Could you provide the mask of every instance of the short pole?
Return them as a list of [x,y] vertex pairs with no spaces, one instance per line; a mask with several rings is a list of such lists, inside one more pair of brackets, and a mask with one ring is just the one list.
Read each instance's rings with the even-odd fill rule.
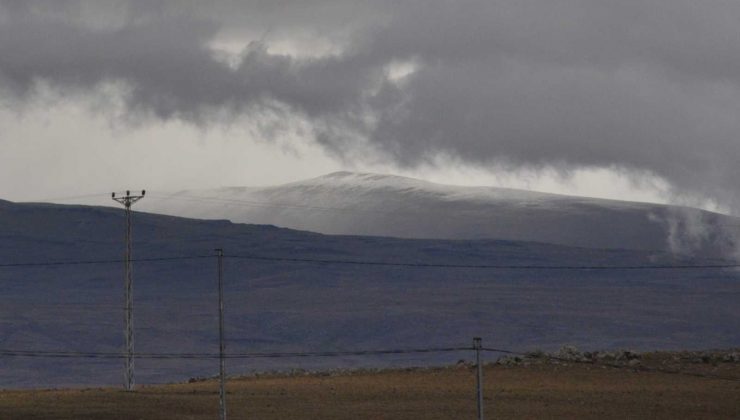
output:
[[216,249],[218,264],[218,286],[219,308],[219,356],[220,366],[219,370],[220,382],[220,387],[219,391],[220,399],[220,420],[226,420],[225,386],[225,362],[224,323],[223,281],[223,249]]
[[477,380],[477,415],[478,420],[484,420],[483,409],[483,372],[481,360],[482,339],[479,337],[475,337],[473,340],[473,347],[475,351],[476,356]]

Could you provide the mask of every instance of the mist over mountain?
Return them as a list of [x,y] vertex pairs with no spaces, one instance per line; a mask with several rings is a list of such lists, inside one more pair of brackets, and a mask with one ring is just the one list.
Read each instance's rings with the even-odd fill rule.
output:
[[[442,159],[476,169],[496,167],[528,171],[543,168],[566,171],[592,168],[613,169],[635,179],[650,177],[666,182],[671,193],[714,202],[740,215],[739,165],[740,45],[737,40],[740,3],[726,0],[650,0],[619,2],[570,0],[494,0],[430,1],[286,0],[278,2],[217,0],[207,2],[119,0],[0,0],[0,104],[23,115],[28,105],[43,99],[45,87],[63,102],[86,103],[118,125],[158,127],[174,122],[216,130],[234,124],[248,129],[247,138],[274,144],[311,144],[352,164],[384,162],[401,170],[415,170]],[[76,162],[77,151],[92,126],[89,119],[48,141],[51,152],[41,166],[57,169],[35,179],[53,176],[74,182],[58,163],[60,153]],[[172,170],[172,161],[185,159],[194,166],[200,157],[183,154],[177,141],[152,162],[162,175]],[[20,132],[10,156],[31,153],[25,146],[29,131]],[[222,160],[215,160],[201,176],[216,181]],[[179,131],[151,131],[152,138],[180,137]],[[157,142],[150,141],[129,156],[148,155]],[[10,179],[30,171],[20,165]],[[204,140],[209,151],[223,143]],[[115,153],[109,144],[99,156]],[[116,171],[115,164],[96,168]]]
[[740,234],[740,222],[738,218],[687,207],[568,196],[504,188],[442,185],[405,177],[365,173],[337,172],[316,178],[277,186],[260,188],[238,187],[153,194],[138,205],[140,209],[157,213],[208,219],[226,219],[239,223],[267,224],[329,234],[363,235],[435,239],[492,239],[532,241],[591,248],[656,250],[703,256],[735,257],[738,253],[736,248]]
[[[639,266],[717,263],[658,251],[589,249],[520,241],[399,239],[382,237],[325,235],[274,227],[191,219],[134,212],[134,326],[137,353],[212,353],[218,350],[218,317],[215,248],[225,248],[225,299],[227,352],[323,351],[468,345],[472,336],[481,336],[489,346],[516,350],[555,349],[567,343],[585,349],[671,349],[729,347],[738,345],[740,279],[737,271],[724,269],[558,270],[427,267],[423,264],[534,266]],[[124,215],[122,209],[44,204],[18,204],[0,200],[0,350],[91,352],[121,352],[123,347],[123,289]],[[121,383],[123,360],[78,358],[60,359],[1,357],[0,362],[0,388]],[[458,354],[297,359],[228,360],[229,375],[269,369],[448,364],[471,354]],[[217,360],[140,360],[136,361],[137,383],[164,382],[216,374]],[[421,266],[390,266],[303,262],[296,259],[411,263]],[[13,264],[60,262],[54,265],[12,266]],[[90,260],[103,261],[95,264],[78,264]],[[278,258],[270,260],[237,256]]]

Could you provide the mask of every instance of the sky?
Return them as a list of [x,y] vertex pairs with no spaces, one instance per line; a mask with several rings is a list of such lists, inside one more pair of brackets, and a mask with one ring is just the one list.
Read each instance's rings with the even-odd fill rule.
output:
[[244,185],[270,185],[346,170],[403,174],[442,183],[504,186],[570,194],[694,205],[740,216],[740,13],[740,3],[734,0],[622,0],[394,0],[211,1],[159,0],[0,0],[0,199],[36,200],[131,189],[169,190]]

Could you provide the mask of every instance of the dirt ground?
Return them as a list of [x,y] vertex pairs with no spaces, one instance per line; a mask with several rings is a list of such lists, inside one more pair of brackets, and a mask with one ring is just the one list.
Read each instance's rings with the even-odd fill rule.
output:
[[[540,365],[487,366],[484,371],[486,418],[496,419],[740,419],[740,382],[692,376],[575,364],[538,364]],[[266,376],[229,379],[227,386],[228,419],[476,419],[474,370],[470,365],[443,368],[280,376]],[[140,387],[133,394],[112,388],[62,390],[0,391],[0,419],[218,419],[218,383],[211,380],[191,383]],[[740,364],[722,366],[705,366],[693,371],[707,373],[711,372],[740,378]]]

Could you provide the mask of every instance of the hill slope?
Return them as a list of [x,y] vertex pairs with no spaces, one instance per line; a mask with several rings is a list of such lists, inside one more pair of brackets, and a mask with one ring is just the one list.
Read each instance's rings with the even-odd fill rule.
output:
[[[228,255],[274,257],[285,260],[227,258],[225,262],[227,350],[233,352],[379,349],[469,345],[470,337],[481,335],[489,346],[518,349],[555,348],[571,343],[584,348],[723,348],[736,346],[740,340],[739,273],[723,270],[540,270],[384,266],[301,262],[294,259],[350,260],[469,265],[626,265],[694,263],[658,252],[586,249],[525,242],[481,240],[462,241],[397,239],[376,237],[329,236],[266,226],[245,225],[136,213],[134,220],[135,258],[147,258],[213,255],[213,248],[223,247]],[[119,352],[122,347],[123,309],[123,270],[120,262],[16,267],[6,265],[47,261],[114,260],[122,258],[124,217],[120,209],[71,206],[0,203],[0,349],[93,352]],[[134,267],[136,349],[140,352],[213,352],[217,350],[216,260],[211,258],[140,261]],[[0,357],[0,387],[119,383],[121,360]],[[325,359],[255,359],[229,361],[231,373],[275,368],[444,363],[455,362],[458,354],[417,356],[352,357]],[[160,382],[212,374],[217,366],[210,360],[137,360],[137,381]]]

